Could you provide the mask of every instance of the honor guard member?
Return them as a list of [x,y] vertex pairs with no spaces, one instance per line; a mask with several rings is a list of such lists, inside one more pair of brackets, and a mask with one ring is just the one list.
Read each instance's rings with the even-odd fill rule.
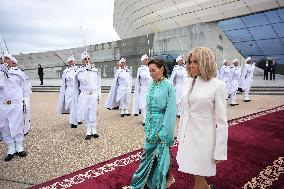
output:
[[219,80],[224,81],[226,84],[227,97],[226,100],[228,100],[229,94],[229,86],[230,68],[229,63],[225,58],[223,61],[223,64],[221,68],[220,67],[219,76]]
[[[4,52],[2,53],[1,51],[1,55],[0,68],[0,89],[3,88],[4,84],[4,78],[7,77],[8,66],[7,63],[4,63],[4,57],[2,56]],[[0,130],[0,141],[2,141],[3,137],[2,139],[1,128]]]
[[143,126],[145,126],[146,112],[146,98],[147,90],[149,85],[152,80],[149,69],[148,65],[149,59],[147,55],[148,54],[146,54],[141,57],[141,59],[142,65],[138,68],[137,73],[136,82],[135,82],[134,101],[132,110],[132,114],[136,116],[138,116],[140,109],[143,120]]
[[99,72],[96,68],[91,65],[90,61],[90,57],[85,50],[81,55],[81,59],[84,67],[79,68],[75,77],[75,85],[74,96],[77,103],[75,103],[75,107],[77,110],[77,122],[84,122],[86,129],[86,135],[85,139],[90,141],[91,137],[98,138],[99,136],[96,129],[97,123],[96,124],[97,116],[97,109],[99,101],[101,97],[101,77]]
[[178,65],[174,65],[176,66],[174,67],[171,75],[170,80],[174,86],[176,91],[176,109],[177,117],[180,118],[181,111],[180,106],[182,93],[184,80],[187,78],[187,74],[186,70],[184,66],[184,61],[181,55],[176,58],[176,61]]
[[12,56],[8,54],[3,54],[4,62],[8,67],[8,69],[5,75],[3,84],[1,82],[0,93],[0,131],[2,135],[4,142],[7,144],[8,148],[7,156],[5,157],[5,161],[9,161],[13,159],[14,155],[16,154],[21,157],[25,157],[27,154],[25,150],[23,145],[24,137],[24,110],[29,107],[29,98],[31,91],[29,87],[26,79],[27,77],[22,71],[15,67],[13,67]]
[[[27,135],[30,128],[30,107],[28,106],[24,106],[24,129],[23,127],[24,132],[24,136],[26,136]],[[24,100],[28,100],[29,103],[30,101],[30,96],[32,92],[31,87],[32,89],[32,87],[30,83],[29,79],[25,73],[26,78],[26,82],[30,90],[30,94],[28,98],[27,96]],[[17,63],[19,62],[15,59],[17,58],[12,57],[12,68],[15,69],[20,69],[18,68],[17,67]]]
[[71,128],[77,128],[78,123],[77,118],[77,111],[75,107],[75,104],[73,96],[74,96],[74,80],[76,75],[77,67],[76,65],[75,67],[75,59],[72,54],[68,59],[68,67],[63,71],[62,80],[59,97],[58,104],[58,113],[61,114],[70,114],[69,117],[69,122],[71,126]]
[[245,102],[249,102],[251,101],[249,97],[249,93],[252,85],[253,79],[253,73],[255,68],[255,64],[252,60],[251,57],[249,57],[246,59],[246,63],[243,68],[241,76],[240,88],[244,91],[243,94],[243,101]]
[[232,62],[233,66],[230,70],[230,82],[229,87],[230,101],[230,105],[233,106],[239,105],[240,104],[236,103],[236,96],[239,86],[240,79],[241,75],[241,68],[239,67],[239,63],[238,59],[234,59]]
[[108,109],[116,107],[118,104],[121,111],[121,117],[128,116],[130,116],[128,109],[130,101],[130,96],[132,88],[132,78],[130,70],[126,67],[126,61],[123,57],[119,62],[119,66],[120,66],[118,70],[110,91],[107,98],[105,105]]

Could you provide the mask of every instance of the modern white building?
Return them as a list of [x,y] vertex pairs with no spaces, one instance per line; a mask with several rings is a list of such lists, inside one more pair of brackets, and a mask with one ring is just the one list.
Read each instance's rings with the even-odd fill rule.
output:
[[259,12],[280,8],[284,6],[284,0],[115,0],[114,4],[113,25],[115,29],[121,38],[122,39],[145,35],[149,33],[155,33],[192,25],[200,23],[207,23],[209,22],[223,20],[236,17],[253,14]]

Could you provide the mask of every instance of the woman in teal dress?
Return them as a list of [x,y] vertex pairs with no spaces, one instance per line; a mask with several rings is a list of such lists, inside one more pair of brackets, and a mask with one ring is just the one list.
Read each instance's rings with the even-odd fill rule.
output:
[[151,76],[153,79],[148,88],[146,99],[146,110],[145,133],[145,139],[141,161],[139,167],[133,176],[130,186],[131,189],[141,189],[146,185],[151,189],[162,189],[167,188],[175,182],[172,174],[171,167],[170,147],[174,142],[174,129],[176,125],[176,96],[174,86],[163,76],[166,75],[166,70],[162,61],[158,59],[154,59],[149,62],[149,68]]

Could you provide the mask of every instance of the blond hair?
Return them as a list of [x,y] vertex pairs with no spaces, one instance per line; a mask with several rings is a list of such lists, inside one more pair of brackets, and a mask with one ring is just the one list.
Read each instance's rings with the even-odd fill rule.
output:
[[[194,49],[190,51],[188,58],[188,64],[187,69],[189,72],[188,68],[190,61],[191,56],[194,55],[197,59],[201,76],[206,81],[211,79],[215,77],[216,75],[216,69],[215,58],[213,53],[209,48],[205,47],[197,47],[199,48],[194,48]],[[190,73],[189,74],[190,76]]]

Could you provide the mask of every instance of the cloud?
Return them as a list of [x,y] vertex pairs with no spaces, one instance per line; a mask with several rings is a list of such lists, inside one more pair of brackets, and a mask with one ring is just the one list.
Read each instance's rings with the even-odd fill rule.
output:
[[[118,40],[119,38],[113,27],[113,0],[83,0],[79,1],[73,0],[47,0],[43,1],[35,0],[1,0],[0,32],[4,37],[9,48],[10,53],[15,54],[36,52],[84,46],[83,37],[84,36],[87,45],[101,43],[111,41]],[[80,28],[81,25],[83,32],[83,36]],[[1,44],[3,45],[3,40]]]

